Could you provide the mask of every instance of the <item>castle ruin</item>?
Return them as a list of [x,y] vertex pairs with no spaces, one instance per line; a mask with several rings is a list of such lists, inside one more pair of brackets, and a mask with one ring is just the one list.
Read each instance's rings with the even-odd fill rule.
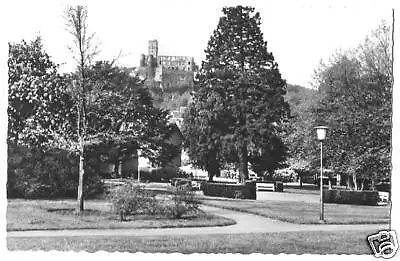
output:
[[198,70],[193,57],[183,56],[172,56],[158,55],[158,40],[150,40],[148,43],[148,55],[141,54],[139,66],[136,70],[136,74],[140,79],[145,80],[145,84],[148,86],[159,87],[163,89],[174,88],[188,87],[192,88],[195,72]]

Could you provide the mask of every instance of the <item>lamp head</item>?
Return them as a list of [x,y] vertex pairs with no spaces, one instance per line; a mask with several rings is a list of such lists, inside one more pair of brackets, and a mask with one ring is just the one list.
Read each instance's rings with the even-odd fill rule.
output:
[[319,141],[324,141],[326,138],[326,134],[328,127],[324,126],[319,126],[315,127],[315,128],[317,132],[317,137]]

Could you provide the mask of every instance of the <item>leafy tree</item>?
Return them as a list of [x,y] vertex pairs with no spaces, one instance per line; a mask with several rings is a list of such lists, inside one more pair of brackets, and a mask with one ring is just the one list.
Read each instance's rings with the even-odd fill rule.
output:
[[172,127],[168,123],[168,111],[154,107],[151,95],[138,79],[131,77],[128,69],[114,66],[111,62],[97,62],[87,71],[88,79],[88,85],[91,86],[88,96],[89,101],[87,105],[88,134],[94,142],[98,143],[100,141],[108,143],[110,142],[119,149],[121,155],[123,150],[125,155],[129,155],[133,152],[140,148],[142,151],[142,155],[148,158],[156,165],[165,165],[177,152],[177,148],[167,142],[169,135],[173,132]]
[[79,174],[78,197],[78,206],[77,211],[79,212],[84,209],[83,186],[84,173],[85,155],[85,146],[88,139],[87,103],[88,83],[89,77],[88,79],[87,71],[91,64],[93,59],[97,53],[97,49],[93,42],[94,34],[89,34],[88,29],[88,24],[87,20],[88,16],[88,11],[86,7],[77,5],[79,6],[71,6],[66,9],[65,15],[67,30],[69,31],[73,38],[74,47],[70,47],[71,52],[74,54],[74,59],[76,60],[78,73],[76,74],[77,78],[73,83],[71,90],[75,101],[77,120],[76,136],[78,141],[77,146],[77,150],[79,153]]
[[7,138],[9,143],[44,147],[49,144],[58,130],[65,127],[65,117],[69,116],[70,112],[69,108],[71,100],[65,89],[67,79],[58,74],[57,69],[57,65],[52,62],[49,56],[43,48],[42,42],[40,36],[34,40],[28,43],[24,41],[13,44],[9,43],[8,72],[8,136]]
[[392,102],[392,65],[390,35],[390,29],[384,24],[370,34],[363,44],[354,50],[344,53],[340,53],[333,57],[331,64],[323,66],[317,74],[321,99],[317,108],[316,121],[326,124],[330,127],[329,137],[327,141],[327,147],[326,163],[340,173],[348,173],[351,178],[354,189],[363,189],[366,182],[389,177],[390,171],[391,122]]
[[[73,167],[76,157],[64,150],[57,150],[60,133],[68,134],[72,133],[71,124],[74,115],[72,106],[73,102],[67,88],[69,77],[59,75],[57,71],[57,65],[53,63],[43,47],[41,38],[39,37],[30,42],[21,41],[20,43],[9,44],[8,71],[9,75],[8,90],[8,162],[8,175],[7,190],[8,196],[35,197],[69,196],[77,180],[74,176],[77,168]],[[86,166],[90,172],[86,179],[85,195],[91,194],[91,189],[101,187],[97,174],[90,171],[90,167]]]
[[310,89],[296,85],[292,85],[288,84],[287,91],[285,98],[290,105],[291,113],[289,120],[284,123],[284,130],[283,138],[284,142],[288,147],[288,157],[287,161],[290,167],[297,173],[300,180],[300,184],[302,184],[302,178],[312,172],[315,155],[315,129],[314,108],[318,101],[318,93],[316,89]]
[[187,107],[191,100],[191,90],[187,88],[182,90],[178,88],[172,90],[168,89],[163,90],[158,87],[149,88],[152,95],[153,101],[154,106],[158,108],[162,108],[170,111],[177,110],[181,107]]
[[[206,59],[203,63],[195,86],[196,92],[189,110],[189,114],[186,118],[184,133],[187,138],[187,145],[189,153],[196,164],[205,167],[205,163],[210,163],[206,158],[211,158],[215,160],[214,168],[216,169],[224,163],[231,162],[236,162],[239,170],[239,181],[244,183],[248,176],[248,165],[250,157],[269,154],[271,137],[277,136],[283,119],[288,113],[288,105],[284,100],[286,84],[280,74],[272,53],[267,51],[267,44],[263,39],[263,35],[260,29],[260,15],[251,7],[235,7],[223,8],[223,14],[216,29],[210,39],[206,51]],[[196,146],[199,148],[192,150]]]
[[97,47],[93,42],[94,34],[89,34],[87,21],[88,11],[85,6],[74,6],[67,9],[65,14],[68,30],[72,35],[74,46],[70,48],[74,55],[77,65],[77,71],[72,76],[72,83],[69,90],[74,100],[74,104],[76,120],[75,135],[71,136],[60,135],[59,141],[63,141],[64,145],[73,144],[80,157],[79,170],[78,203],[78,211],[83,211],[83,181],[86,151],[89,147],[104,143],[112,143],[121,150],[142,149],[144,155],[155,161],[166,162],[170,152],[174,152],[173,146],[166,144],[165,140],[170,133],[167,123],[167,112],[153,108],[150,95],[136,79],[130,77],[127,70],[119,69],[108,63],[98,63],[93,65],[93,60],[97,53]]

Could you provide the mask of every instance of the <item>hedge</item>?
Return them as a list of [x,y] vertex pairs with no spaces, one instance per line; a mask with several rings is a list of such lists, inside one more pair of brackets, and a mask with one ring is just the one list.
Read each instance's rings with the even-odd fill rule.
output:
[[376,190],[384,192],[389,192],[389,193],[391,192],[391,188],[390,183],[378,183],[380,184],[376,184]]
[[369,205],[376,206],[379,200],[379,196],[378,191],[362,191],[340,190],[323,190],[323,199],[324,203],[350,204],[361,205]]
[[[178,176],[178,173],[176,169],[170,168],[151,168],[147,169],[141,169],[140,172],[140,178],[142,181],[157,182],[168,182],[170,179]],[[137,179],[137,174],[136,174],[132,177],[136,179]]]
[[204,195],[209,196],[213,196],[230,198],[251,199],[256,199],[256,187],[255,182],[251,182],[244,184],[246,185],[241,184],[221,183],[210,182],[206,182],[203,187]]

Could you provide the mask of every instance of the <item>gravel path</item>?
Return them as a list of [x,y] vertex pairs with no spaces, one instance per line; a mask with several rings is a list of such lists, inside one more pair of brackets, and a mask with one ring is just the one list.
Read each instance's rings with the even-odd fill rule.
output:
[[202,210],[224,217],[233,219],[238,223],[235,225],[220,227],[203,227],[181,228],[140,229],[90,229],[68,230],[48,230],[26,231],[21,231],[7,232],[7,237],[67,237],[80,236],[84,237],[93,236],[142,236],[165,235],[194,235],[217,234],[259,233],[274,232],[318,231],[360,230],[379,230],[388,229],[388,225],[380,224],[356,225],[312,225],[288,223],[252,214],[234,211],[208,206],[202,206]]

